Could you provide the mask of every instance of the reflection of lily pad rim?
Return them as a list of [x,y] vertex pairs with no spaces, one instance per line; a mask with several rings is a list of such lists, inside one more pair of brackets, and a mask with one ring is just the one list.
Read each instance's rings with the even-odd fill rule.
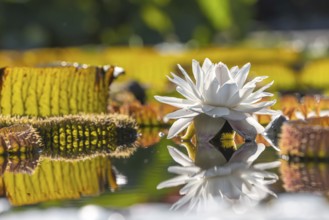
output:
[[273,105],[276,101],[262,101],[263,98],[272,96],[272,94],[264,91],[272,85],[272,82],[255,91],[256,84],[268,77],[264,76],[259,76],[248,82],[246,82],[250,67],[249,63],[245,65],[240,69],[236,66],[230,69],[225,64],[221,63],[213,64],[209,59],[205,59],[202,68],[197,61],[193,60],[192,68],[195,81],[194,83],[185,70],[179,64],[178,66],[184,76],[184,79],[172,73],[173,77],[168,79],[177,85],[176,90],[185,98],[154,96],[158,101],[180,108],[180,109],[167,115],[165,119],[178,119],[173,124],[168,133],[168,139],[176,136],[186,128],[193,122],[195,123],[196,133],[197,137],[203,137],[203,141],[207,141],[220,131],[227,120],[231,127],[246,139],[253,140],[257,134],[264,132],[264,129],[251,114],[277,114],[274,111],[267,108]]
[[6,192],[2,196],[6,195],[10,203],[15,206],[34,204],[51,200],[74,199],[78,199],[84,196],[92,196],[99,195],[107,189],[116,190],[118,186],[116,175],[111,162],[107,156],[97,155],[99,156],[85,158],[81,160],[70,161],[66,160],[55,160],[48,158],[44,158],[40,159],[39,166],[32,174],[20,173],[16,173],[16,174],[6,171],[3,178],[0,180],[4,183],[0,187],[0,192]]
[[329,116],[323,117],[311,118],[304,120],[295,120],[286,122],[282,127],[281,137],[279,141],[279,145],[281,150],[280,154],[287,155],[298,157],[319,158],[329,158],[329,145],[328,147],[329,139]]
[[283,186],[287,192],[326,192],[329,190],[329,186],[328,182],[329,178],[329,170],[328,163],[314,162],[295,162],[282,160],[280,167],[281,178],[283,182]]

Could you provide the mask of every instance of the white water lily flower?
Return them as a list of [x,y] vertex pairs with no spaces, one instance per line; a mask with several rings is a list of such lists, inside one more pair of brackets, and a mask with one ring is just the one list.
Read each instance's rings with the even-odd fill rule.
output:
[[184,196],[175,203],[172,208],[177,209],[184,207],[193,210],[195,209],[200,210],[207,208],[214,203],[218,203],[224,200],[233,205],[247,206],[256,204],[263,199],[269,194],[276,196],[272,191],[267,188],[267,185],[276,182],[279,177],[275,174],[264,170],[279,166],[279,162],[275,162],[252,165],[252,164],[266,147],[262,144],[257,144],[254,142],[248,142],[239,148],[227,162],[222,154],[209,143],[202,143],[206,146],[198,146],[199,151],[196,155],[200,157],[194,162],[187,156],[174,147],[168,146],[169,153],[175,161],[182,166],[172,166],[168,168],[169,172],[177,174],[179,176],[163,182],[158,185],[157,189],[181,185],[185,185],[179,192]]
[[225,64],[221,63],[213,64],[209,59],[205,59],[202,68],[197,61],[192,60],[192,68],[195,81],[194,83],[184,69],[179,64],[178,66],[184,76],[184,79],[172,73],[173,78],[168,77],[170,81],[177,85],[176,90],[185,98],[181,98],[158,96],[154,96],[158,101],[180,108],[180,109],[165,116],[166,119],[177,119],[170,128],[167,137],[171,138],[178,135],[182,131],[190,125],[193,120],[195,123],[196,135],[204,139],[199,141],[208,141],[214,137],[221,129],[227,120],[231,127],[247,140],[254,140],[257,134],[264,132],[264,127],[259,124],[252,114],[276,114],[276,111],[270,110],[266,107],[272,106],[276,101],[261,101],[262,98],[272,96],[272,94],[264,91],[274,83],[272,82],[255,91],[256,84],[268,77],[263,76],[257,77],[250,81],[246,82],[250,67],[249,62],[240,69],[238,67],[234,67],[229,70]]

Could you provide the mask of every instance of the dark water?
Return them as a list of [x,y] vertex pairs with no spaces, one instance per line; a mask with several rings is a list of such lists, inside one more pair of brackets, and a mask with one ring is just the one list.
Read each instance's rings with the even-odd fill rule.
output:
[[[97,154],[74,159],[64,158],[52,158],[42,155],[36,156],[14,157],[6,159],[2,158],[2,168],[3,172],[0,187],[0,193],[3,200],[9,201],[10,207],[5,213],[12,213],[33,208],[66,207],[81,207],[89,204],[110,208],[124,208],[143,203],[163,203],[172,204],[180,198],[178,191],[179,187],[157,190],[156,186],[161,182],[175,176],[167,172],[167,167],[176,164],[168,153],[167,146],[171,145],[186,153],[185,148],[171,140],[158,136],[159,129],[150,131],[145,131],[141,142],[148,146],[140,146],[124,158],[114,155]],[[327,163],[307,162],[309,163],[291,162],[281,159],[281,165],[277,168],[270,170],[279,176],[279,180],[268,187],[279,197],[288,193],[313,192],[324,195],[327,193],[329,184],[329,169]],[[268,146],[255,162],[258,163],[275,161],[280,159],[277,152]],[[271,195],[264,201],[275,200]]]

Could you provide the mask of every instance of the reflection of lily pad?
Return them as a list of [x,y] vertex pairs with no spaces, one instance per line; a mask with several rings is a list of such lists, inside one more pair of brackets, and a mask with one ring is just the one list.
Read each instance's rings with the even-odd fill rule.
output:
[[290,162],[282,160],[280,168],[281,178],[283,182],[283,185],[286,191],[291,192],[323,192],[329,190],[329,168],[327,163],[307,162],[308,163],[296,162]]
[[31,125],[27,124],[16,124],[8,127],[0,128],[0,154],[1,154],[9,152],[31,152],[36,151],[41,148],[43,144],[39,135],[37,131]]
[[328,147],[329,139],[329,117],[318,117],[316,118],[311,118],[304,120],[296,120],[287,122],[282,126],[282,130],[281,137],[279,141],[279,145],[281,150],[280,154],[300,157],[321,158],[329,158],[329,145]]
[[80,160],[66,161],[68,160],[54,160],[47,158],[40,159],[40,164],[32,175],[27,174],[6,172],[4,174],[1,181],[3,185],[0,191],[5,191],[8,198],[13,205],[21,205],[32,204],[50,200],[65,199],[77,199],[83,196],[93,196],[99,194],[108,188],[115,190],[117,186],[115,178],[110,160],[105,156],[97,156],[95,157],[91,157]]
[[27,152],[29,153],[22,153],[16,154],[4,155],[0,156],[0,176],[2,176],[4,172],[21,173],[31,174],[35,171],[34,170],[38,165],[39,157],[39,153],[33,153]]

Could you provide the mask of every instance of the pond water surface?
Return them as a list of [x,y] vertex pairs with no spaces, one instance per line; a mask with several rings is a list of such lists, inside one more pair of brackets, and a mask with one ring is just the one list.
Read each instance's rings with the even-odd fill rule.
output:
[[[147,212],[156,213],[160,216],[166,216],[171,205],[181,197],[178,192],[180,187],[157,190],[156,186],[160,183],[175,176],[167,171],[168,167],[176,164],[170,156],[166,147],[170,144],[186,154],[186,149],[173,141],[157,135],[162,130],[144,130],[140,146],[132,153],[124,158],[118,157],[114,154],[110,155],[100,154],[71,159],[67,158],[52,158],[41,154],[7,158],[2,158],[2,178],[0,184],[1,204],[1,219],[29,218],[34,219],[41,218],[46,213],[51,215],[53,219],[57,219],[64,215],[70,219],[148,219]],[[246,212],[246,216],[263,215],[265,219],[274,219],[287,218],[300,213],[293,211],[305,205],[304,211],[309,214],[299,219],[315,218],[321,213],[320,217],[326,219],[328,212],[323,209],[329,207],[324,199],[329,187],[329,168],[327,163],[314,161],[302,162],[289,162],[280,158],[274,149],[267,147],[254,163],[271,162],[281,160],[280,166],[270,170],[279,176],[279,180],[269,186],[270,190],[276,194],[278,198],[270,195],[263,199],[259,205],[253,208],[253,212]],[[240,219],[234,214],[223,214],[223,216],[232,219]],[[272,217],[277,212],[283,212],[282,216]],[[292,210],[285,212],[282,208],[284,207]],[[192,214],[189,219],[197,218]],[[227,206],[224,210],[231,210]],[[218,208],[223,213],[223,208]]]

